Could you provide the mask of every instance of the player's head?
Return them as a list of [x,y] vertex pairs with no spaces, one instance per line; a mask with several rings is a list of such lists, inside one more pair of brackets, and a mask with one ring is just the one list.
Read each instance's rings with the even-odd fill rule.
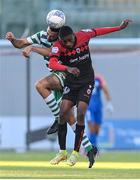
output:
[[58,39],[58,35],[60,28],[55,29],[55,28],[48,27],[47,30],[47,39],[49,42],[53,42],[57,40]]
[[59,10],[52,10],[47,14],[46,18],[46,22],[48,26],[47,33],[47,38],[49,42],[52,42],[57,40],[58,38],[58,34],[60,29],[65,23],[65,18],[66,20],[64,12]]
[[59,34],[59,39],[62,40],[63,45],[67,48],[73,48],[75,44],[76,41],[74,33],[71,27],[67,26],[64,26],[60,29]]

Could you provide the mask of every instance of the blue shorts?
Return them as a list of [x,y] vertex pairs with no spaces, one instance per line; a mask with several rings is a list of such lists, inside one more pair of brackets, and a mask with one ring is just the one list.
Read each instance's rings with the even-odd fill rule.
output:
[[94,111],[92,107],[92,109],[90,108],[88,108],[86,114],[86,121],[88,122],[92,122],[94,124],[95,123],[99,125],[103,124],[102,123],[102,118],[103,114],[102,109],[101,109]]

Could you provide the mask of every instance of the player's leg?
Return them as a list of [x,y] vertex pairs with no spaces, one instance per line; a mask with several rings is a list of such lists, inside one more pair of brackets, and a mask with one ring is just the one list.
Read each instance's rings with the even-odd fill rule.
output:
[[84,102],[80,101],[78,104],[77,109],[77,120],[75,134],[75,138],[74,149],[72,153],[67,162],[68,165],[72,166],[76,164],[78,156],[78,154],[80,147],[83,137],[85,127],[84,122],[84,118],[87,107],[87,104]]
[[97,125],[95,121],[94,125],[92,122],[88,122],[88,127],[90,131],[89,135],[89,139],[92,144],[97,147],[97,137],[99,133],[100,127],[100,126],[98,123]]
[[[84,112],[84,119],[85,117],[85,113],[87,112],[85,112],[87,109],[87,107],[89,103],[90,98],[93,88],[93,83],[90,83],[81,88],[79,94],[78,93],[78,98],[79,102],[84,102],[81,104],[85,103],[85,105],[81,107],[83,114]],[[91,168],[93,166],[94,162],[95,155],[94,152],[95,148],[93,147],[92,146],[91,150],[89,150],[87,154],[89,161],[89,168]],[[81,119],[83,118],[77,118],[80,117],[82,116],[78,116],[78,117],[76,118]],[[84,133],[83,136],[84,138]],[[84,142],[84,139],[83,140]]]
[[58,140],[60,148],[60,150],[58,154],[57,153],[56,157],[51,160],[51,164],[58,164],[59,162],[64,160],[67,159],[66,143],[67,127],[67,122],[68,114],[73,105],[73,103],[71,101],[67,100],[64,99],[64,101],[63,99],[60,107],[60,119],[58,125]]
[[55,118],[55,121],[48,131],[48,134],[55,133],[57,131],[58,127],[58,121],[60,109],[59,104],[57,101],[59,99],[56,99],[54,92],[51,90],[56,89],[58,91],[57,95],[60,94],[62,96],[61,90],[62,92],[62,87],[60,83],[60,81],[56,75],[52,74],[51,75],[44,78],[40,80],[36,83],[36,88],[39,93],[43,98],[47,105],[51,111]]
[[[84,148],[86,153],[88,154],[93,148],[93,147],[85,131],[84,132],[82,141],[82,145]],[[69,118],[68,122],[73,131],[75,132],[76,128],[76,121],[74,113],[74,109],[72,109],[69,113]]]
[[98,145],[97,140],[101,126],[102,122],[102,110],[100,109],[97,111],[92,112],[91,118],[88,120],[89,136],[90,142],[91,142],[93,146],[97,147]]
[[[93,106],[89,106],[91,107],[88,107],[86,114],[86,118],[85,119],[87,123],[88,127],[87,131],[88,137],[93,147],[94,158],[94,160],[98,152],[97,143],[96,145],[97,134],[95,132],[96,125],[94,124],[96,123],[95,120],[96,116],[95,115],[95,111]],[[92,128],[93,134],[91,131]]]
[[[74,150],[72,154],[68,160],[68,164],[70,165],[74,165],[77,161],[76,155],[78,154],[79,150],[83,137],[85,125],[84,124],[85,115],[90,98],[93,87],[92,82],[91,84],[87,84],[78,89],[78,91],[76,95],[75,93],[77,105],[77,121],[75,135],[76,133],[75,137],[75,141]],[[93,163],[94,158],[92,158],[92,166],[94,162]]]
[[[65,73],[63,72],[56,71],[52,73],[55,77],[56,80],[57,78],[57,83],[59,84],[59,88],[57,85],[57,88],[53,89],[53,93],[56,101],[59,106],[60,109],[60,103],[62,99],[63,92],[62,88],[63,90],[65,78]],[[47,134],[52,134],[58,130],[58,119],[60,118],[57,118],[49,129],[48,128]],[[61,90],[60,88],[61,86]]]

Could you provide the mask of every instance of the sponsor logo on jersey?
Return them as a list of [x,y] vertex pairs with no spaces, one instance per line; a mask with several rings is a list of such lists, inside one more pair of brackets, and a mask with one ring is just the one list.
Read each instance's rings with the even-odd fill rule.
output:
[[58,47],[53,47],[52,50],[53,55],[54,54],[58,53],[59,50]]
[[76,52],[79,53],[80,53],[80,48],[76,48]]
[[82,29],[83,32],[92,32],[94,30],[90,29]]

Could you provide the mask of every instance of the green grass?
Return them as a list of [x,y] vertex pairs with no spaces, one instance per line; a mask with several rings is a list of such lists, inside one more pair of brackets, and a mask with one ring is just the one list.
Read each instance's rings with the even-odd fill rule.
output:
[[50,165],[49,162],[54,156],[56,154],[53,152],[45,152],[40,151],[36,152],[19,153],[11,152],[0,152],[0,178],[32,178],[57,179],[113,179],[135,179],[140,179],[140,152],[109,152],[101,154],[97,159],[95,165],[92,169],[88,169],[88,163],[86,158],[82,157],[79,158],[79,162],[73,167],[68,167],[65,162],[55,166]]

